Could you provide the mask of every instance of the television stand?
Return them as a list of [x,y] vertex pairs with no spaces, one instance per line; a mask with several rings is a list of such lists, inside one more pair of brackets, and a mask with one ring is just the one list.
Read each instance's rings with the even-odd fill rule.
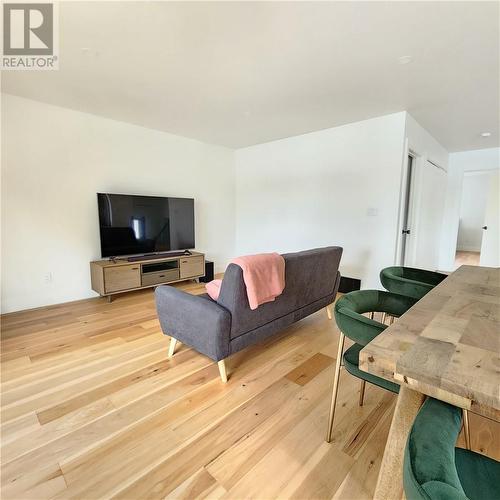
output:
[[133,260],[129,258],[110,260],[106,259],[90,262],[92,289],[102,296],[106,296],[111,301],[112,295],[129,291],[147,288],[201,277],[205,276],[205,257],[203,253],[195,252],[180,251],[178,252],[137,256],[132,256]]

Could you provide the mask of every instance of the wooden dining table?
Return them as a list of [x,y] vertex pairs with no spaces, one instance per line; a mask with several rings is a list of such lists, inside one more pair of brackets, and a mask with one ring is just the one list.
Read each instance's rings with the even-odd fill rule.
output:
[[401,499],[403,485],[402,478],[404,451],[408,435],[416,415],[427,395],[500,422],[500,268],[472,266],[461,266],[427,294],[364,348],[360,353],[360,369],[401,385],[378,478],[374,499]]

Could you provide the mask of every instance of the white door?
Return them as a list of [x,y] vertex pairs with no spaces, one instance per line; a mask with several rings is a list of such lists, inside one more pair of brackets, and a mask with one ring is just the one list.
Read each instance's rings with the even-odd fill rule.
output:
[[500,203],[500,176],[498,171],[491,173],[490,179],[490,183],[487,197],[482,240],[481,244],[480,263],[481,266],[500,267]]
[[428,161],[419,158],[416,163],[414,199],[411,231],[409,241],[409,250],[408,255],[409,259],[405,261],[406,265],[423,269],[437,270],[439,266],[439,250],[444,203],[444,193],[446,189],[447,177],[446,172],[441,168]]

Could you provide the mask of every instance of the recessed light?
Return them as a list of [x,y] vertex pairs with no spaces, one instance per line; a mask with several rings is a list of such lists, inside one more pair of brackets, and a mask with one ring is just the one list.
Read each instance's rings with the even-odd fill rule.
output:
[[408,55],[404,55],[406,56],[400,56],[398,59],[399,64],[404,65],[411,63],[413,61],[413,57]]
[[489,137],[491,136],[491,132],[484,132],[480,134],[482,137],[487,138],[485,137]]

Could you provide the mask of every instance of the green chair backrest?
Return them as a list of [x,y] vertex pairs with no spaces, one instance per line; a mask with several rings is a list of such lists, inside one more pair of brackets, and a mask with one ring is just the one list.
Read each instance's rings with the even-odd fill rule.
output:
[[451,405],[434,399],[428,398],[420,410],[415,420],[409,435],[405,451],[403,471],[403,478],[405,494],[408,500],[466,500],[467,496],[462,488],[455,464],[455,446],[461,426],[461,410]]
[[385,289],[391,292],[409,296],[417,299],[421,298],[448,276],[441,273],[408,267],[396,266],[384,268],[380,273],[380,280]]
[[336,322],[340,330],[349,338],[358,344],[365,346],[384,330],[388,326],[362,315],[365,313],[374,312],[384,312],[396,316],[400,316],[406,312],[410,307],[416,303],[416,300],[409,297],[378,290],[361,290],[348,293],[336,301],[335,306],[335,316]]

